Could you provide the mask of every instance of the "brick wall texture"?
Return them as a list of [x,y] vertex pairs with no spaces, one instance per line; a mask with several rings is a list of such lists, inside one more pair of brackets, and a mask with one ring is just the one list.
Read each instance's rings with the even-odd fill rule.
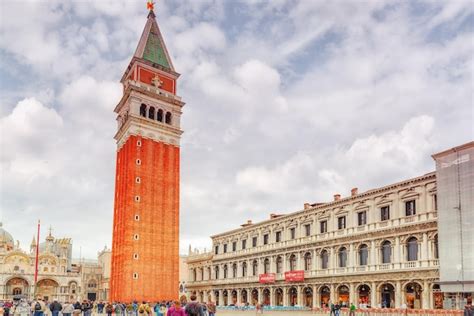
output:
[[[114,301],[129,302],[134,300],[141,301],[156,301],[177,299],[179,278],[179,181],[180,151],[179,147],[136,136],[131,136],[117,153],[113,234],[110,299]],[[141,164],[136,164],[138,158]],[[136,241],[134,235],[139,235]],[[133,278],[135,272],[138,278]],[[140,184],[136,182],[138,176]],[[135,201],[138,196],[140,201]],[[135,253],[139,258],[134,258]],[[141,146],[137,145],[140,140]],[[135,219],[138,214],[139,220]]]

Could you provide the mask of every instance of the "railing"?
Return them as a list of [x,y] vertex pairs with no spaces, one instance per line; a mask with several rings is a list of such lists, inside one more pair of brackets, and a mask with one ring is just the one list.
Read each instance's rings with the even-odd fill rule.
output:
[[405,262],[404,265],[405,268],[413,268],[417,266],[417,261],[411,261],[409,262]]

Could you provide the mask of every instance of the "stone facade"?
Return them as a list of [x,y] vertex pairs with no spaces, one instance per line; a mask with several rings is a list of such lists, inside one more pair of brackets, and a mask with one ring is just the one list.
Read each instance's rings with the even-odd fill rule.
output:
[[399,307],[405,302],[409,308],[442,308],[442,299],[437,282],[439,278],[437,236],[436,173],[429,173],[422,176],[361,193],[353,189],[350,196],[345,198],[335,195],[334,201],[327,203],[305,204],[303,210],[287,215],[272,215],[269,220],[254,224],[250,221],[238,229],[212,236],[213,251],[188,257],[189,280],[187,286],[188,295],[195,292],[201,301],[213,300],[220,305],[243,304],[294,305],[318,307],[334,302],[366,304],[370,306]]
[[153,12],[150,11],[144,30],[133,58],[121,80],[124,87],[124,94],[116,108],[118,127],[115,137],[117,144],[116,178],[111,272],[110,283],[110,300],[128,302],[135,300],[154,301],[177,299],[179,286],[179,194],[180,152],[179,143],[182,132],[180,128],[181,108],[185,105],[176,94],[176,81],[179,75],[175,72]]

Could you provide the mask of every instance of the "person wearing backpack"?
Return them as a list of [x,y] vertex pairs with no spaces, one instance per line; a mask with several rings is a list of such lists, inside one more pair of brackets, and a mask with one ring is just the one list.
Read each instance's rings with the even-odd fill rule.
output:
[[179,301],[175,301],[173,306],[170,307],[166,315],[169,316],[186,316],[185,310],[181,307],[181,303]]
[[190,298],[191,302],[187,304],[186,305],[185,309],[186,315],[191,316],[205,316],[203,309],[200,303],[196,301],[197,297],[193,294]]
[[151,309],[149,305],[144,301],[140,304],[138,308],[138,312],[139,316],[151,316]]
[[46,306],[42,299],[39,298],[31,303],[31,308],[33,312],[33,316],[43,316],[45,311],[46,311]]

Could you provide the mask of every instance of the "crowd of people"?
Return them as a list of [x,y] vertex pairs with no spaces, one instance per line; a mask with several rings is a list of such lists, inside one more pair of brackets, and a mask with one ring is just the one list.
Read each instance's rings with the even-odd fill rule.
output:
[[205,304],[197,302],[196,296],[192,295],[189,302],[185,300],[175,301],[167,301],[152,303],[135,301],[130,303],[114,302],[98,302],[86,300],[73,302],[59,302],[55,300],[48,302],[41,299],[37,299],[30,302],[25,299],[13,301],[0,302],[0,316],[91,316],[103,314],[109,316],[216,316],[216,304],[212,302]]

